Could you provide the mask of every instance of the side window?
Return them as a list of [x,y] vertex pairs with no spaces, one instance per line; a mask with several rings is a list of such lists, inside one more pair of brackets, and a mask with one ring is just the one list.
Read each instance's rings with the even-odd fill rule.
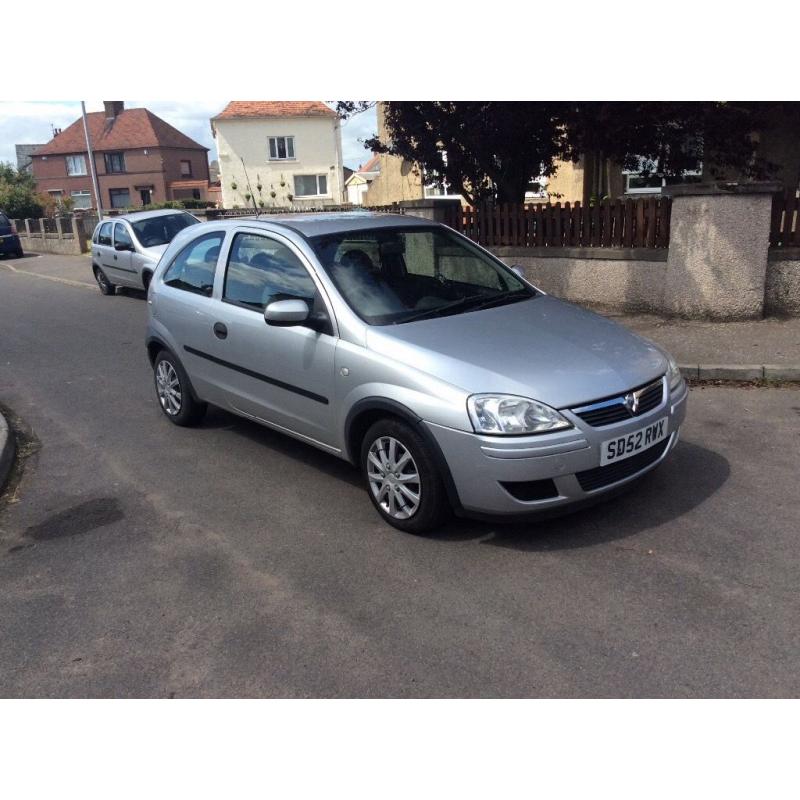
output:
[[303,264],[289,248],[276,240],[259,235],[240,233],[235,236],[231,249],[226,272],[223,298],[227,301],[262,311],[268,303],[274,300],[299,298],[306,300],[313,306],[316,293],[316,285]]
[[222,232],[204,234],[179,252],[165,272],[163,280],[166,285],[176,288],[210,297],[212,291],[216,266],[224,236]]
[[112,222],[105,222],[100,228],[98,232],[97,241],[99,245],[111,246],[112,242],[111,240],[112,226]]
[[123,244],[127,246],[132,250],[133,246],[132,240],[130,235],[122,223],[115,223],[114,228],[114,244]]

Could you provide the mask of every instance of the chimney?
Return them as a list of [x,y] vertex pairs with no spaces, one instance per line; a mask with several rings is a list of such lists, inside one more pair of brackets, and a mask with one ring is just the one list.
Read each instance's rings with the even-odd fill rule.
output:
[[104,106],[105,116],[107,121],[113,121],[124,109],[124,101],[104,101]]

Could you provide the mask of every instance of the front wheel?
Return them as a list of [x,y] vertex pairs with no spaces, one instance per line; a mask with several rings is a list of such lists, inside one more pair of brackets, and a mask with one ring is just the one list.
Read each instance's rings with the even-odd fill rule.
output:
[[179,361],[169,351],[163,350],[157,356],[154,365],[154,377],[156,392],[160,407],[167,418],[176,425],[188,427],[195,425],[201,420],[206,411],[207,405],[195,400],[190,389],[188,377]]
[[423,533],[438,527],[446,521],[451,512],[444,485],[430,447],[418,432],[409,425],[397,419],[385,419],[377,422],[370,427],[362,443],[361,464],[370,497],[376,509],[386,522],[401,530],[412,533]]

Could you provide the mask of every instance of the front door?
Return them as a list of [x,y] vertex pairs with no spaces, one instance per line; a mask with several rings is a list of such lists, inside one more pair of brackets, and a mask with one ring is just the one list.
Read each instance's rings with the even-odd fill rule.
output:
[[105,248],[108,261],[108,276],[111,281],[118,284],[138,286],[138,278],[137,273],[132,264],[133,243],[131,235],[123,222],[114,222],[112,248]]
[[140,192],[141,204],[144,206],[150,205],[152,201],[151,194],[151,189],[141,189]]
[[332,325],[322,332],[305,326],[280,327],[268,325],[263,316],[265,305],[274,300],[294,298],[304,299],[312,310],[325,312],[330,320],[330,309],[301,254],[288,239],[279,235],[240,229],[235,232],[228,252],[217,321],[227,335],[216,340],[212,355],[227,371],[225,388],[229,396],[229,405],[235,409],[316,442],[332,446],[336,439],[333,429],[334,360],[336,343]]

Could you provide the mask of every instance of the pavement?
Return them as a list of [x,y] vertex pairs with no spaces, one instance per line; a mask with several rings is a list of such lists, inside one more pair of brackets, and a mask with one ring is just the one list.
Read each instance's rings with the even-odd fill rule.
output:
[[216,409],[197,430],[179,429],[165,421],[153,398],[152,376],[142,343],[146,305],[141,295],[100,296],[85,259],[0,262],[0,403],[13,410],[25,458],[0,511],[0,697],[797,697],[800,693],[800,560],[797,479],[800,467],[800,387],[693,386],[681,441],[669,459],[626,494],[596,508],[537,524],[499,526],[457,520],[429,538],[404,535],[379,521],[354,470],[331,456]]
[[770,318],[759,320],[736,322],[710,322],[659,317],[654,315],[630,315],[606,314],[612,319],[665,347],[676,359],[688,377],[703,379],[755,380],[759,379],[800,381],[800,318]]

